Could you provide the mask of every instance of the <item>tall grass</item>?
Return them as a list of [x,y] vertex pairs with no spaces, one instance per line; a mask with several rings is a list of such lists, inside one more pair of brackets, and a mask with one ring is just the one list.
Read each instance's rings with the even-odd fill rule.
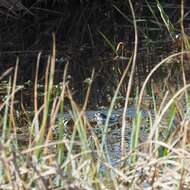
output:
[[[15,104],[16,94],[22,87],[17,87],[18,61],[15,68],[14,77],[11,76],[7,85],[5,101],[0,107],[1,113],[1,118],[0,122],[1,130],[0,153],[0,188],[3,189],[181,189],[188,189],[190,185],[190,174],[189,170],[190,164],[189,143],[190,131],[189,112],[188,101],[184,101],[185,103],[182,108],[178,106],[178,101],[189,98],[188,91],[190,84],[185,84],[173,94],[162,91],[164,95],[160,100],[156,98],[154,88],[152,88],[152,96],[149,101],[152,107],[144,115],[145,89],[152,76],[161,66],[172,62],[167,60],[180,57],[183,61],[184,56],[189,54],[188,50],[173,54],[162,60],[153,68],[145,80],[139,94],[137,93],[135,106],[136,110],[134,117],[131,118],[132,122],[127,122],[128,112],[129,107],[128,104],[132,84],[137,53],[137,28],[135,35],[136,41],[133,56],[129,61],[121,77],[107,113],[106,123],[96,127],[101,127],[101,138],[95,131],[92,121],[90,121],[86,114],[90,94],[94,78],[94,69],[88,81],[85,99],[82,107],[76,104],[68,84],[67,78],[68,64],[65,65],[62,83],[60,90],[55,95],[53,92],[55,69],[56,50],[55,43],[55,38],[53,35],[53,47],[52,54],[49,58],[46,70],[44,90],[44,98],[41,106],[38,95],[38,73],[41,54],[39,54],[37,59],[36,74],[34,85],[34,101],[32,117],[28,115],[27,120],[27,126],[21,125],[20,127],[18,120],[21,119],[17,114],[18,109]],[[115,129],[110,127],[109,123],[122,84],[126,76],[129,72],[131,67],[130,80],[126,95],[126,100],[123,111],[120,116],[122,121],[119,122],[120,140],[120,156],[115,165],[112,162],[112,157],[108,148],[109,144],[109,134]],[[18,129],[24,130],[24,128],[28,129],[25,135],[25,144],[20,141]],[[69,100],[70,109],[66,110],[65,99]],[[136,20],[131,2],[130,3],[134,20]],[[126,135],[125,130],[130,130],[130,135]],[[67,115],[69,111],[71,118],[68,120]],[[159,11],[163,11],[159,3]],[[146,138],[140,140],[144,134]],[[183,43],[187,40],[184,36]],[[137,27],[135,21],[134,22],[135,29]]]

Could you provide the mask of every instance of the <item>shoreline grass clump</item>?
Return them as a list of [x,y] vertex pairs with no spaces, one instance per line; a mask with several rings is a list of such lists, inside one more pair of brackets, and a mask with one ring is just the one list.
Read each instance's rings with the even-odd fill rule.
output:
[[[167,60],[179,55],[183,53],[178,53],[170,56],[158,64],[152,71],[145,81],[136,101],[136,112],[130,123],[125,122],[125,130],[131,131],[129,136],[124,138],[124,150],[120,144],[120,158],[113,164],[109,146],[109,136],[113,129],[109,129],[109,119],[112,114],[120,85],[116,91],[109,109],[108,108],[107,121],[101,126],[103,133],[100,137],[96,133],[90,121],[86,115],[88,99],[94,74],[93,71],[89,81],[85,101],[82,108],[77,105],[73,99],[66,80],[67,70],[66,65],[62,83],[62,87],[56,97],[52,96],[52,88],[53,82],[51,77],[53,66],[47,67],[46,78],[47,83],[44,88],[44,101],[41,106],[38,101],[38,93],[37,86],[34,86],[34,112],[33,116],[28,117],[27,125],[27,131],[26,140],[24,144],[19,139],[18,129],[22,131],[26,126],[18,126],[17,109],[14,105],[14,97],[19,89],[16,84],[16,77],[10,81],[7,87],[7,94],[4,105],[1,108],[2,117],[1,124],[0,167],[1,179],[0,187],[3,189],[29,189],[34,188],[45,189],[68,188],[89,189],[121,189],[126,188],[133,189],[140,188],[181,189],[190,186],[189,169],[189,123],[188,104],[182,107],[177,107],[177,101],[183,99],[185,90],[188,93],[189,83],[174,94],[169,96],[167,92],[159,104],[153,96],[149,101],[156,107],[144,116],[142,110],[143,96],[146,84],[151,76],[156,70],[160,66],[167,62]],[[69,98],[71,107],[70,113],[73,122],[67,121],[64,117],[66,113],[64,102],[65,98]],[[123,117],[121,113],[121,121],[118,129],[122,135]],[[147,119],[149,120],[145,124],[148,131],[144,132],[143,122]],[[186,113],[179,118],[177,115],[179,112]],[[54,56],[51,56],[51,62],[55,61]],[[126,143],[130,144],[126,150]],[[124,119],[127,119],[127,111]],[[142,141],[143,132],[145,137]],[[125,74],[124,74],[120,84],[121,84]],[[59,117],[61,112],[62,118]],[[121,153],[125,151],[124,155]],[[154,95],[154,89],[152,91]]]

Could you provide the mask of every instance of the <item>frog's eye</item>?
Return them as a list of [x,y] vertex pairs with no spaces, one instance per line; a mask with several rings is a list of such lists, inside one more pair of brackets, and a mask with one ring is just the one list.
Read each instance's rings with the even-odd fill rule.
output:
[[175,35],[175,39],[178,40],[181,36],[181,34],[179,33]]

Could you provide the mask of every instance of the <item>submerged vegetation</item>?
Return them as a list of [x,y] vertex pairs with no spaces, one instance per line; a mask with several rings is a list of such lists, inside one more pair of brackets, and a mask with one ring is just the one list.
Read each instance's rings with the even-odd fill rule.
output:
[[[14,66],[9,67],[6,61],[15,61],[14,48],[8,53],[7,47],[2,47],[2,61],[5,61],[5,67],[0,77],[0,83],[2,98],[0,106],[0,189],[147,189],[190,189],[190,136],[189,79],[189,38],[186,27],[187,21],[186,5],[182,0],[180,5],[163,3],[157,0],[154,4],[147,1],[138,1],[134,4],[130,0],[126,3],[111,1],[99,2],[92,4],[85,1],[80,1],[80,10],[74,17],[69,28],[65,29],[64,34],[70,36],[67,41],[72,47],[63,48],[59,44],[67,38],[55,32],[55,24],[51,28],[51,49],[38,49],[38,40],[33,44],[27,44],[23,51],[15,53],[18,57]],[[31,22],[34,15],[38,24],[42,22],[38,10],[45,11],[48,20],[57,14],[63,14],[62,21],[66,24],[72,13],[62,13],[57,9],[61,5],[67,6],[66,10],[71,11],[73,3],[54,1],[53,6],[48,2],[45,10],[42,1],[36,8],[35,3],[29,6],[32,1],[24,2],[18,0],[21,10],[10,9],[11,1],[3,4],[8,21],[13,23],[13,19],[19,19],[20,14],[25,13]],[[31,51],[35,57],[35,64],[27,66],[21,64],[33,59],[26,59],[21,55]],[[130,45],[126,44],[125,39],[120,40],[119,29],[130,33],[131,41]],[[172,13],[165,10],[172,8],[168,5],[175,5],[179,13],[178,21],[171,19]],[[170,39],[167,48],[159,42],[167,33]],[[109,22],[115,18],[114,27],[109,27]],[[101,13],[97,19],[93,14]],[[142,18],[140,13],[148,14]],[[146,23],[145,28],[141,22]],[[79,42],[78,46],[72,45]],[[23,22],[27,19],[23,16]],[[122,22],[116,22],[121,18]],[[101,44],[103,48],[98,50]],[[81,28],[84,33],[80,34]],[[106,52],[101,54],[102,49]],[[148,17],[150,21],[145,22]],[[113,34],[108,30],[112,29]],[[97,20],[100,24],[98,28]],[[6,9],[10,10],[7,14]]]

